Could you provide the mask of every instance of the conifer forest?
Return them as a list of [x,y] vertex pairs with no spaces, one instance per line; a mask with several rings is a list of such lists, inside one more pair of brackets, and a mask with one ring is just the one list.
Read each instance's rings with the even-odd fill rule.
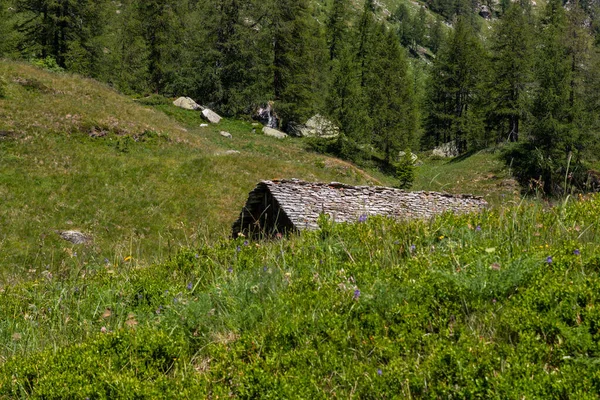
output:
[[544,4],[529,0],[476,2],[472,0],[434,0],[390,6],[371,0],[105,0],[0,0],[0,57],[30,60],[50,69],[64,70],[97,79],[126,94],[141,97],[156,94],[167,97],[188,96],[228,117],[249,118],[261,107],[271,104],[278,118],[276,127],[288,133],[317,113],[328,117],[343,133],[335,142],[315,146],[360,164],[366,153],[378,154],[382,165],[392,166],[398,153],[407,149],[427,150],[448,142],[461,154],[501,145],[504,159],[522,185],[533,185],[547,194],[563,194],[567,187],[583,191],[590,188],[590,173],[597,161],[600,97],[600,5],[591,0],[550,0]]

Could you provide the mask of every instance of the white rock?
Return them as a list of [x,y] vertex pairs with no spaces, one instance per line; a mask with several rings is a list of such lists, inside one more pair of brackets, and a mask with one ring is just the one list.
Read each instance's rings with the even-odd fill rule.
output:
[[203,108],[199,105],[192,99],[188,97],[181,97],[176,100],[172,103],[176,106],[187,110],[198,110]]
[[68,231],[56,231],[63,240],[68,241],[74,244],[87,244],[91,242],[91,237],[81,232],[77,231],[70,230]]
[[211,110],[207,108],[202,111],[203,116],[210,122],[214,124],[218,124],[221,120],[222,119],[218,114]]
[[225,131],[221,131],[220,134],[222,136],[226,138],[231,139],[233,138],[231,134],[231,133]]
[[317,114],[308,120],[305,125],[299,128],[300,135],[304,137],[334,138],[339,136],[340,132],[338,127],[332,122],[321,115]]
[[272,128],[266,127],[263,128],[263,133],[267,136],[274,137],[279,139],[283,139],[288,137],[288,135],[283,132],[280,131]]
[[201,128],[205,128],[209,126],[208,124],[204,124],[204,123],[200,125]]

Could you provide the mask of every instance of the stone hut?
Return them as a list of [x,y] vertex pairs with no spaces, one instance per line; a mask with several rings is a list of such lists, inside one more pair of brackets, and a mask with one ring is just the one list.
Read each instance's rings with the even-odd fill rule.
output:
[[429,218],[444,212],[465,213],[481,211],[488,203],[481,197],[466,195],[455,195],[433,192],[409,192],[398,189],[382,187],[352,186],[340,183],[314,183],[293,179],[265,181],[260,182],[250,194],[246,204],[232,228],[233,237],[237,237],[239,233],[249,236],[271,236],[278,233],[295,232],[307,229],[318,229],[317,220],[321,213],[330,214],[336,222],[355,222],[366,216],[377,215],[403,219]]

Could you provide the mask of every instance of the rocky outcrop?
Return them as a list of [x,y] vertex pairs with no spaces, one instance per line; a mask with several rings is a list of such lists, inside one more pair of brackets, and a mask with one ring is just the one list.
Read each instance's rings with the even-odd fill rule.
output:
[[482,197],[467,195],[455,195],[433,192],[409,192],[398,189],[383,187],[352,186],[339,183],[314,183],[297,180],[262,181],[251,193],[239,219],[233,224],[233,234],[235,238],[240,233],[247,235],[265,235],[318,228],[317,220],[320,214],[329,214],[335,222],[354,222],[363,221],[369,216],[383,216],[401,219],[427,219],[445,212],[464,213],[482,211],[488,204]]
[[272,128],[266,127],[263,128],[263,132],[266,136],[275,137],[273,138],[283,139],[288,137],[288,135],[283,132],[280,131]]
[[299,132],[300,136],[307,137],[334,138],[340,135],[340,130],[333,122],[318,114],[308,120],[304,125],[297,128],[298,133]]
[[443,144],[440,146],[433,149],[432,155],[434,156],[446,158],[457,157],[459,154],[458,147],[455,141],[451,141]]
[[203,108],[199,105],[192,99],[188,97],[181,97],[176,100],[172,103],[176,106],[187,110],[191,110],[193,111],[202,109]]
[[207,108],[203,109],[202,114],[210,123],[217,124],[221,121],[222,118],[216,113],[213,111]]

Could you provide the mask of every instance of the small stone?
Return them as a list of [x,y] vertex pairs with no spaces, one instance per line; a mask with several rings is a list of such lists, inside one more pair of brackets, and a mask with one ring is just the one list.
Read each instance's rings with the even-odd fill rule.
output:
[[209,126],[209,125],[204,123],[200,125],[201,128],[205,128]]
[[288,135],[283,132],[280,131],[272,128],[266,127],[263,128],[263,133],[267,136],[274,137],[279,139],[283,139],[288,137]]
[[223,137],[230,139],[234,138],[233,137],[230,133],[225,131],[221,131],[220,134]]
[[64,240],[70,242],[74,244],[89,244],[92,240],[90,236],[78,231],[70,230],[66,231],[57,231],[57,234]]

